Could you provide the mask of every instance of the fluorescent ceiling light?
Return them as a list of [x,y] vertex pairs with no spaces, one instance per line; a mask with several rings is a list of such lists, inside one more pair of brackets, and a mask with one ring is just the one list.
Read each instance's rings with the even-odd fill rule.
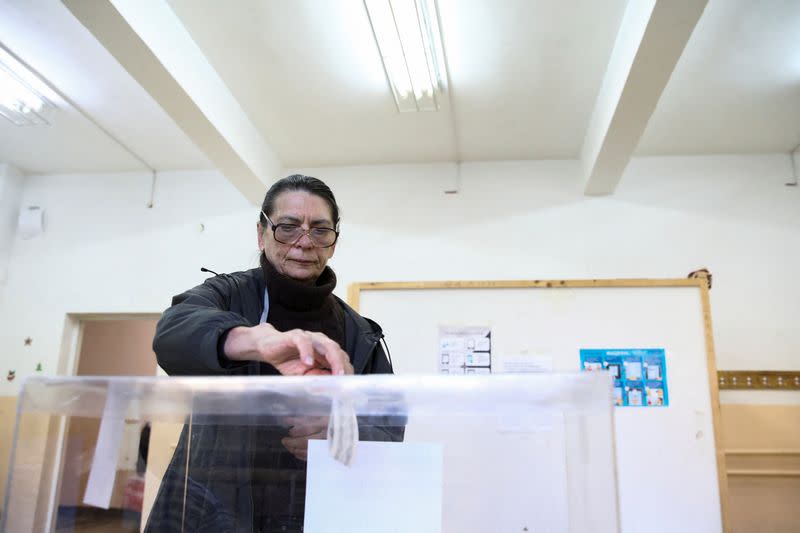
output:
[[0,114],[17,126],[34,125],[46,125],[50,123],[48,119],[55,106],[33,86],[41,83],[36,76],[4,49],[0,47]]
[[437,111],[439,107],[437,93],[445,88],[443,51],[434,0],[364,0],[365,5],[386,73],[399,112],[416,111]]

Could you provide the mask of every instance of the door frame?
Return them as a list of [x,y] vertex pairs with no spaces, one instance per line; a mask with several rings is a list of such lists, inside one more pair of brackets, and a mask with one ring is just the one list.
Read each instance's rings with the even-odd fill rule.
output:
[[[69,428],[69,420],[65,417],[52,416],[48,426],[44,455],[34,520],[34,531],[44,531],[53,533],[55,531],[58,500],[60,494],[66,448],[66,439]],[[56,375],[61,376],[75,376],[79,365],[85,323],[90,321],[149,320],[161,318],[161,312],[149,313],[66,313]]]

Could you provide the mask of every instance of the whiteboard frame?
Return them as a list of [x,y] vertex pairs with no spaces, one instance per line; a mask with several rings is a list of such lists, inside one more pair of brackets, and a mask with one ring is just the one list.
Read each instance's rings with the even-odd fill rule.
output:
[[709,388],[711,399],[712,422],[714,434],[722,528],[725,533],[730,533],[727,507],[728,491],[724,450],[721,445],[721,414],[719,398],[719,391],[708,286],[705,279],[622,279],[588,280],[495,280],[473,281],[424,281],[402,282],[357,282],[349,285],[347,299],[349,305],[359,312],[361,292],[371,290],[425,290],[448,289],[498,289],[507,288],[530,289],[589,288],[691,287],[695,287],[699,290],[700,302],[702,310]]

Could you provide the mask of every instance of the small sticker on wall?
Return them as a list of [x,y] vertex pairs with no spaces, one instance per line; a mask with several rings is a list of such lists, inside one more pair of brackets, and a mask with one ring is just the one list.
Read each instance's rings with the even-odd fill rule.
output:
[[38,362],[35,371],[38,372],[42,372],[43,370],[42,363],[40,362]]
[[669,406],[669,401],[666,372],[666,358],[664,349],[580,349],[581,371],[609,371],[614,379],[613,400],[616,406],[656,407]]
[[12,381],[16,378],[15,370],[9,370],[7,376],[7,381],[11,382]]

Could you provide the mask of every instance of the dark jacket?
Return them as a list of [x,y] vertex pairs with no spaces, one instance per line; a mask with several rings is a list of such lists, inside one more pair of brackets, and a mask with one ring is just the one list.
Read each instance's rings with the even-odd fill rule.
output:
[[[264,307],[263,302],[265,283],[261,269],[257,268],[246,271],[220,275],[207,279],[203,284],[174,297],[171,307],[165,311],[158,323],[153,345],[159,364],[169,375],[267,375],[278,374],[272,366],[255,362],[233,362],[224,357],[221,350],[227,330],[240,326],[253,326],[258,324]],[[349,355],[356,374],[369,374],[392,373],[392,367],[379,341],[384,336],[378,324],[361,316],[341,299],[335,298],[345,311],[345,350]]]
[[[146,528],[147,532],[237,532],[302,531],[305,495],[305,464],[287,452],[279,442],[288,432],[288,425],[265,406],[265,416],[210,418],[194,417],[191,425],[184,428],[172,460],[163,479]],[[258,325],[262,313],[265,284],[261,268],[208,278],[203,284],[173,298],[173,305],[165,311],[158,323],[153,345],[159,364],[169,375],[274,375],[279,373],[271,365],[257,362],[236,362],[228,360],[222,352],[226,332],[235,327]],[[361,316],[337,297],[345,313],[345,349],[357,374],[392,373],[392,366],[381,345],[382,331],[376,323]],[[405,417],[358,417],[360,440],[402,441],[404,432]],[[265,392],[264,405],[283,400]]]

